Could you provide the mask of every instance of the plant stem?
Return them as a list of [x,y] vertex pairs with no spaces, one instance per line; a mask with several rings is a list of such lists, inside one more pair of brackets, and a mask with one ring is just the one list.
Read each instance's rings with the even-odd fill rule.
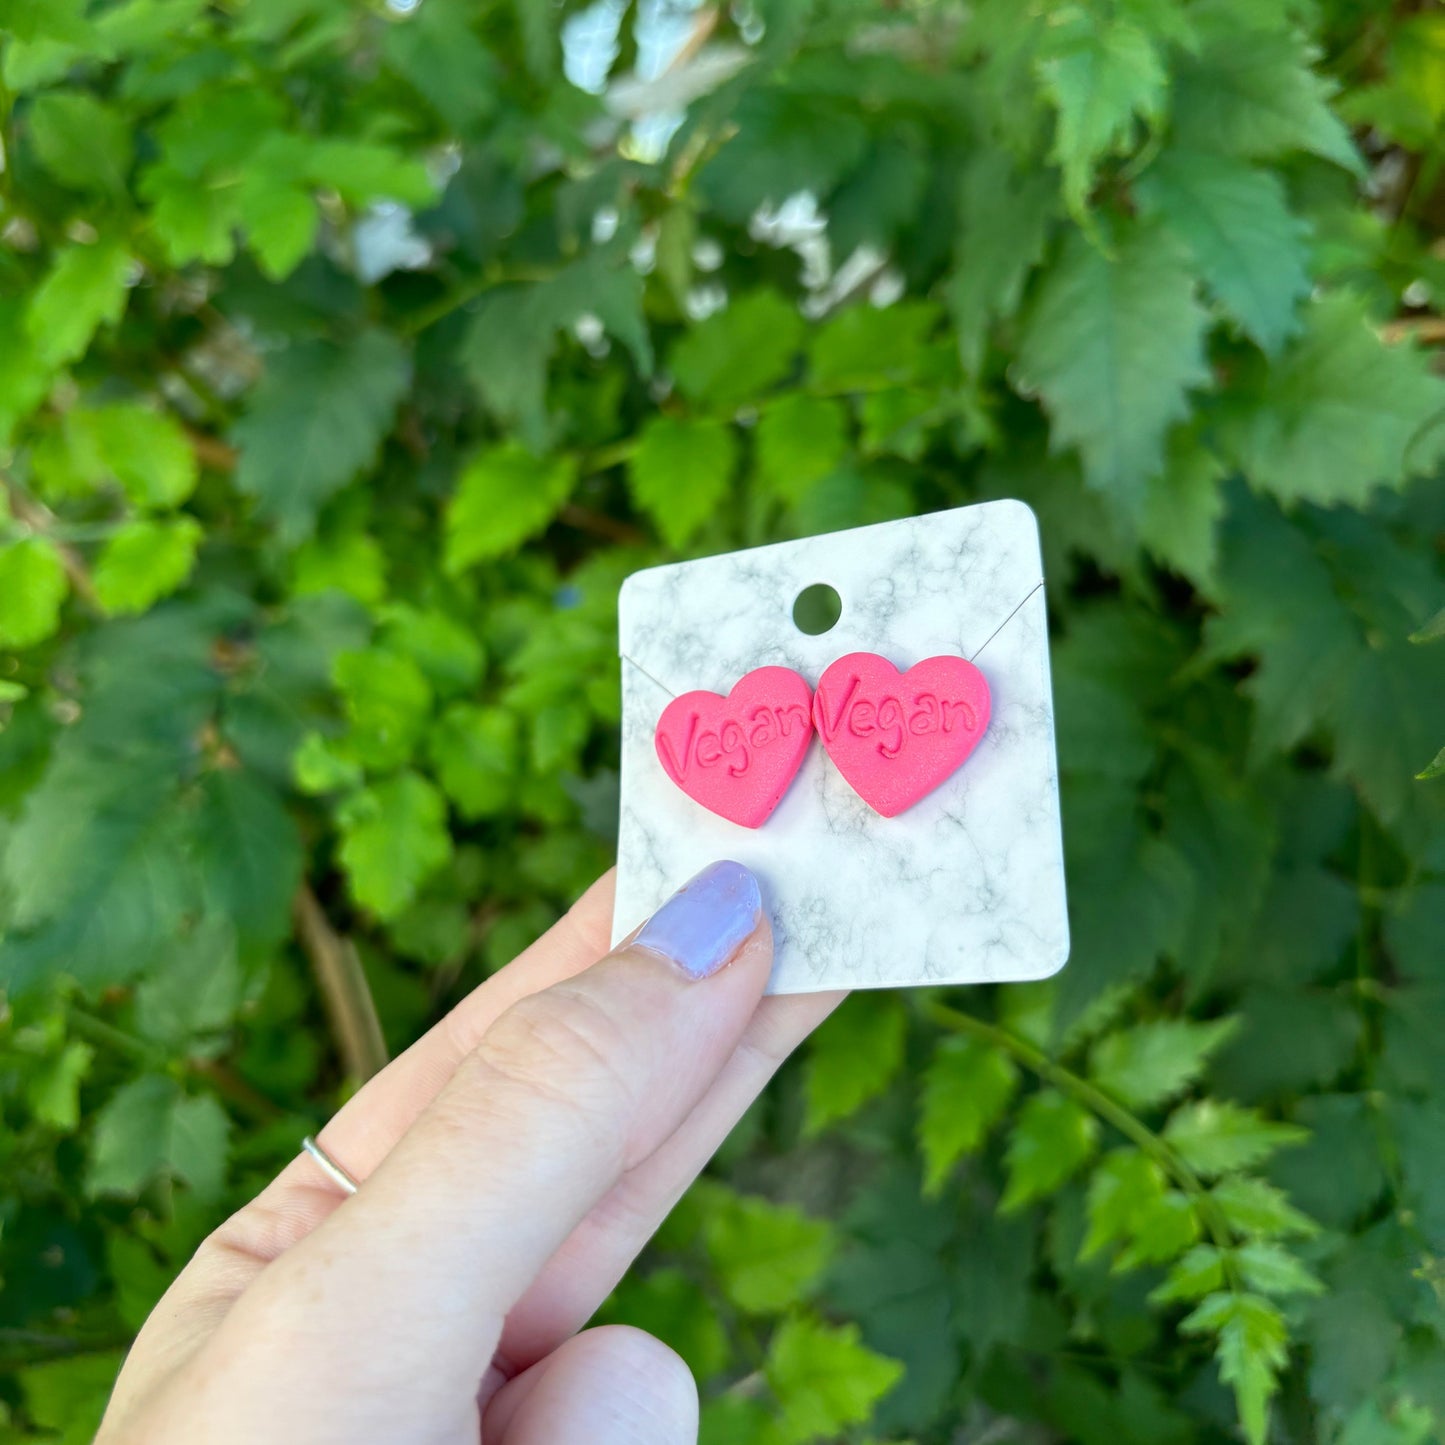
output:
[[357,950],[352,942],[336,932],[313,892],[304,883],[296,897],[294,909],[301,944],[309,959],[327,1011],[336,1044],[347,1073],[362,1082],[379,1072],[389,1061],[377,1011]]
[[1043,1051],[1009,1031],[943,1004],[925,1004],[926,1015],[944,1028],[973,1037],[1012,1056],[1046,1082],[1085,1106],[1133,1143],[1173,1178],[1189,1199],[1222,1256],[1226,1275],[1232,1278],[1233,1268],[1229,1253],[1232,1246],[1232,1230],[1220,1207],[1211,1197],[1201,1179],[1177,1152],[1162,1138],[1126,1108],[1096,1086],[1048,1057]]

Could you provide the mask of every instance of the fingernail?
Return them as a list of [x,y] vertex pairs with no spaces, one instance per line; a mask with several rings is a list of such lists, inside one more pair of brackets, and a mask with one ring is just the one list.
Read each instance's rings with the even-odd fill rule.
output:
[[762,913],[761,893],[755,876],[740,863],[719,860],[701,871],[678,891],[646,922],[631,944],[668,958],[697,980],[708,977],[721,969],[756,928]]

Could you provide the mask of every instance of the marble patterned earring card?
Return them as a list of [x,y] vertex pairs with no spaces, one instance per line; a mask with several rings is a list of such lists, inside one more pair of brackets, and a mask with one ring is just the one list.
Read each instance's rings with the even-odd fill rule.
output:
[[[646,570],[627,578],[620,597],[619,632],[623,695],[621,812],[614,938],[620,940],[709,861],[731,857],[753,869],[761,881],[777,944],[770,992],[1035,980],[1062,968],[1069,949],[1044,587],[1036,518],[1024,503],[1006,500]],[[655,740],[660,717],[675,697],[697,689],[723,694],[756,668],[788,667],[815,690],[831,664],[858,653],[875,653],[902,672],[932,656],[962,657],[983,673],[992,712],[983,735],[956,770],[893,816],[884,816],[851,786],[816,732],[777,806],[760,826],[741,826],[695,801],[668,775]],[[900,679],[899,700],[848,720],[874,726],[884,717],[900,720],[879,745],[923,759],[934,709]],[[814,637],[796,627],[792,612],[800,591],[820,582],[837,590],[842,612],[833,628]]]

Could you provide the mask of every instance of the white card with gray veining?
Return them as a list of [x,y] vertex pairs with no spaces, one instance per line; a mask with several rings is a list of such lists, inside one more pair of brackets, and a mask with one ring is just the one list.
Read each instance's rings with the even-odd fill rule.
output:
[[[621,808],[614,941],[624,937],[697,871],[718,858],[736,859],[758,874],[774,932],[776,953],[770,992],[1035,980],[1063,966],[1069,949],[1042,563],[1036,518],[1020,501],[996,502],[646,570],[626,579],[618,608],[623,695]],[[778,807],[759,828],[741,827],[703,808],[668,778],[653,742],[659,716],[675,695],[699,689],[725,694],[750,670],[770,664],[795,669],[813,689],[830,661],[851,652],[877,652],[902,670],[936,654],[962,656],[983,671],[992,699],[992,719],[974,751],[940,786],[894,818],[878,814],[846,783],[816,735]],[[819,636],[806,635],[792,621],[795,598],[816,582],[835,588],[843,603],[838,623]]]

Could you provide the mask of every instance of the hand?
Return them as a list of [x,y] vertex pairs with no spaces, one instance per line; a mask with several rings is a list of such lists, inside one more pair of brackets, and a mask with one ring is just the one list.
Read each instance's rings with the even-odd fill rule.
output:
[[718,864],[696,877],[623,946],[602,958],[612,909],[612,877],[603,878],[548,934],[481,987],[347,1103],[320,1135],[321,1146],[363,1182],[350,1198],[304,1155],[205,1241],[145,1324],[120,1376],[96,1445],[292,1445],[431,1445],[676,1445],[696,1439],[697,1391],[683,1362],[652,1337],[620,1326],[579,1331],[785,1056],[842,996],[761,997],[771,965],[771,936],[753,876],[738,864]]

